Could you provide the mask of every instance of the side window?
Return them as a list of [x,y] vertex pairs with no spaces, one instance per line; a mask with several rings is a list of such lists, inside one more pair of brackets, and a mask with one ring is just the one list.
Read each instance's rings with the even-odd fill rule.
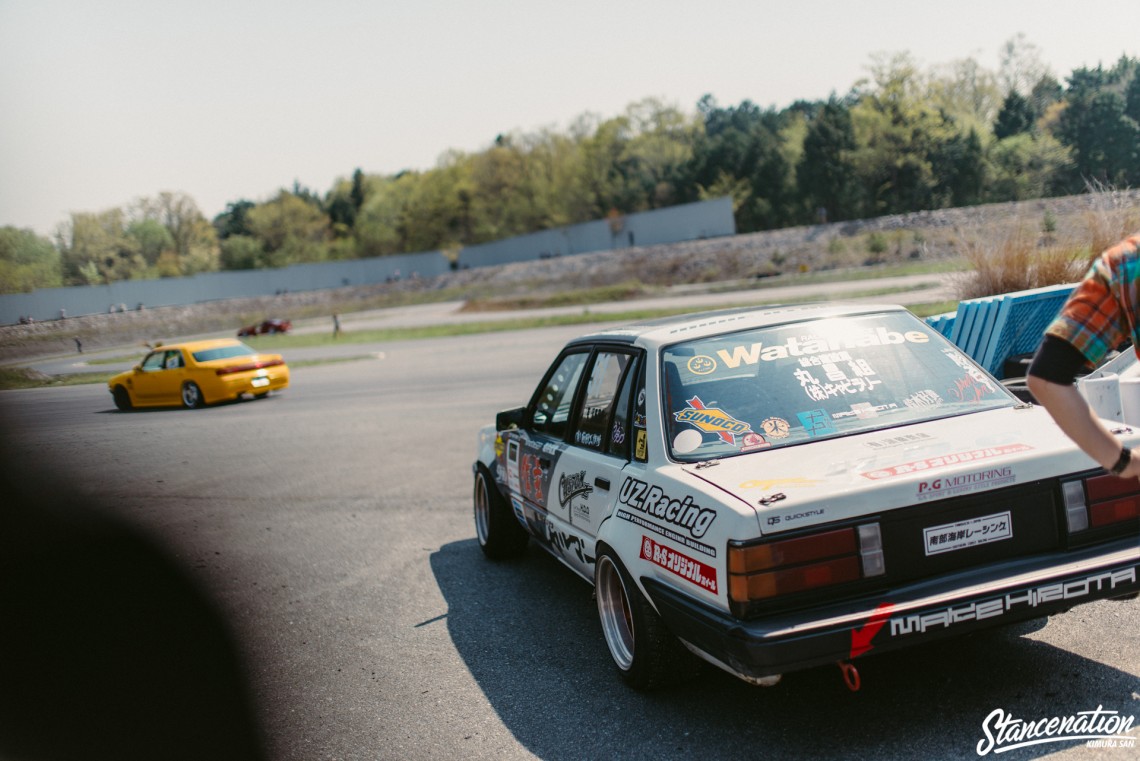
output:
[[629,363],[614,410],[605,452],[629,460],[630,443],[634,435],[631,425],[630,406],[633,389],[636,380],[638,363],[634,360]]
[[586,352],[565,355],[545,384],[535,403],[530,426],[532,430],[545,433],[560,439],[565,435],[571,404],[583,369],[589,356]]
[[156,371],[162,369],[165,352],[161,351],[156,351],[146,356],[141,365],[144,371]]
[[608,443],[612,434],[613,413],[624,375],[632,357],[628,354],[600,350],[595,357],[577,421],[577,427],[573,439],[575,444],[598,451],[608,451]]
[[165,366],[166,369],[175,369],[183,367],[182,353],[178,350],[171,350],[166,353]]

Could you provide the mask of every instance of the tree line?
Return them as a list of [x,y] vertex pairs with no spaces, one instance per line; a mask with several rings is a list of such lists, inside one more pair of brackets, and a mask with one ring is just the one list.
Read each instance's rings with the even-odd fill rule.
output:
[[924,70],[906,53],[872,57],[868,77],[825,101],[798,101],[783,109],[761,107],[748,100],[724,107],[708,94],[690,112],[656,99],[640,100],[613,118],[584,113],[566,128],[502,134],[480,153],[446,152],[432,169],[377,176],[357,169],[322,195],[296,183],[264,201],[234,200],[211,222],[184,193],[166,193],[102,212],[73,212],[51,240],[11,226],[0,228],[0,292],[257,268],[435,250],[454,255],[462,247],[550,228],[730,195],[739,233],[900,213],[1080,193],[1091,184],[1120,188],[1140,186],[1140,60],[1123,55],[1113,66],[1075,69],[1062,85],[1043,64],[1035,47],[1018,36],[1003,46],[999,71],[986,70],[971,59]]

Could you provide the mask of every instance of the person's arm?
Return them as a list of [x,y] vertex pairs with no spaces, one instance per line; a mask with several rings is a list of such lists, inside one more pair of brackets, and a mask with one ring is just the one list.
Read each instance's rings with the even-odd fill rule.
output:
[[[1061,429],[1087,454],[1109,471],[1116,464],[1122,452],[1122,445],[1094,415],[1090,407],[1075,386],[1056,383],[1031,374],[1028,378],[1029,390],[1040,404],[1045,407]],[[1119,475],[1123,478],[1140,478],[1140,451]]]

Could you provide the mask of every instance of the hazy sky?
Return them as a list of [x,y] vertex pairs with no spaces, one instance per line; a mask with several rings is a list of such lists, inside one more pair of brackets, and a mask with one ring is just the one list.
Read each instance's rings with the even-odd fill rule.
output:
[[584,111],[615,117],[630,103],[653,95],[690,112],[705,92],[727,107],[748,98],[764,108],[844,93],[867,73],[872,54],[909,51],[925,69],[971,57],[996,72],[1002,44],[1021,32],[1061,80],[1077,66],[1112,65],[1121,55],[1140,56],[1138,0],[1083,0],[1077,3],[1015,0],[768,2],[578,0],[571,2],[325,0],[321,2],[286,0],[0,0],[0,223],[48,234],[73,211],[98,212],[167,190],[187,193],[210,219],[236,199],[264,200],[296,181],[322,194],[358,167],[371,174],[430,168],[445,150],[481,151],[500,133],[552,127],[562,131]]

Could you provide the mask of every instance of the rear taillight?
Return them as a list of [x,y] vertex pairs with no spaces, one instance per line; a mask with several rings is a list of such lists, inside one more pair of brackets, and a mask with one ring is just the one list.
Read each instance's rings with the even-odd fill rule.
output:
[[262,362],[253,362],[223,367],[216,370],[216,375],[221,376],[271,367],[283,364],[283,359],[279,358]]
[[1122,479],[1108,474],[1081,480],[1069,481],[1061,484],[1069,532],[1074,533],[1091,528],[1099,528],[1132,520],[1140,519],[1140,479]]
[[761,602],[780,596],[858,580],[883,574],[885,570],[879,526],[875,523],[756,544],[729,544],[728,551],[729,590],[730,601],[737,605]]

